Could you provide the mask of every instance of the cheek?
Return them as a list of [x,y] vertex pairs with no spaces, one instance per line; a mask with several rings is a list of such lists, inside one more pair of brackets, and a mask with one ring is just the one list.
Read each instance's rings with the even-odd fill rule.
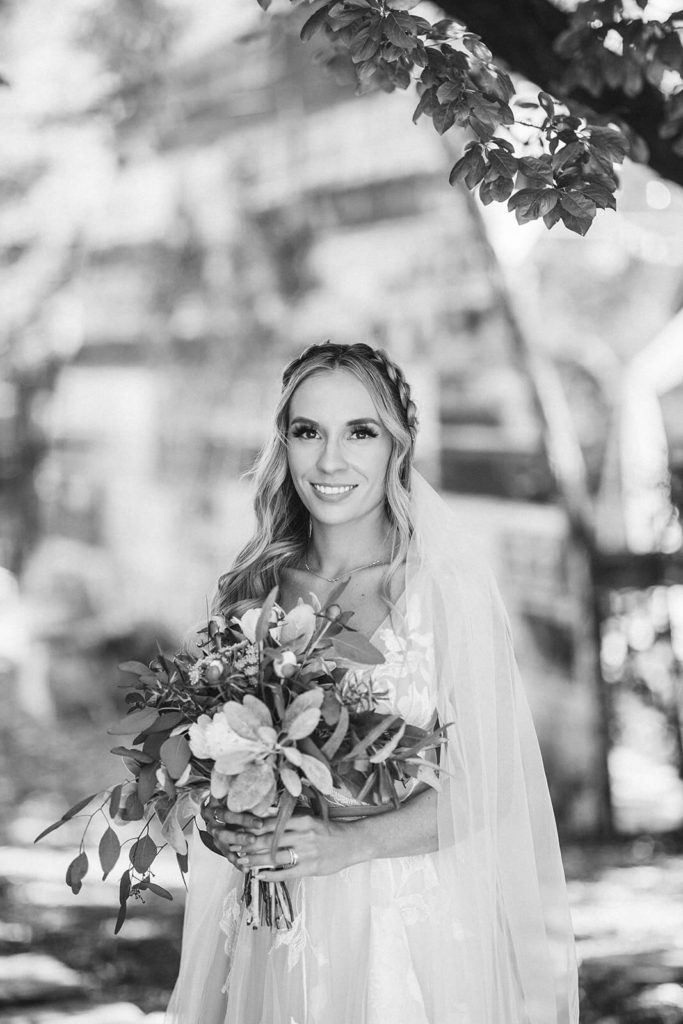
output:
[[368,461],[368,470],[378,486],[384,486],[389,459],[391,452],[391,446],[389,443],[385,445],[379,446],[372,451],[371,456]]
[[311,471],[311,462],[316,460],[314,455],[311,459],[311,447],[295,444],[287,450],[287,461],[290,477],[299,496],[303,498],[305,490],[305,486],[301,478]]

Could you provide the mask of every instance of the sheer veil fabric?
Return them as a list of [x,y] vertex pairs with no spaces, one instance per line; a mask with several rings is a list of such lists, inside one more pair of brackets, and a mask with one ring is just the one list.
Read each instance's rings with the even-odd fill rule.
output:
[[[536,735],[515,662],[508,620],[493,578],[446,504],[418,473],[412,475],[414,528],[406,568],[405,608],[418,605],[433,637],[436,672],[436,709],[441,723],[449,723],[448,743],[441,756],[444,772],[438,798],[438,851],[428,856],[439,899],[430,901],[430,921],[421,938],[421,985],[427,990],[428,1024],[576,1024],[579,1019],[577,973],[573,936],[556,828]],[[194,839],[190,860],[190,887],[186,909],[180,972],[167,1014],[167,1024],[224,1024],[226,999],[222,992],[235,950],[227,949],[220,922],[226,905],[236,905],[243,876]],[[297,1019],[295,1024],[318,1024],[318,1018]],[[291,1023],[285,1006],[280,1020]]]

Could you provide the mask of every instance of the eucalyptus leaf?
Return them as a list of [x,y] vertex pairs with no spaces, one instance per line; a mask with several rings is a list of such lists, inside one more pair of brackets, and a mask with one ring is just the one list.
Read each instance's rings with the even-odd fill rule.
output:
[[153,840],[148,836],[143,836],[135,842],[131,848],[129,855],[130,862],[138,874],[146,874],[157,855],[158,849]]
[[88,870],[89,864],[87,855],[83,850],[72,860],[67,869],[66,876],[66,882],[70,887],[74,895],[78,894],[82,886],[82,882]]
[[114,930],[114,935],[118,934],[122,927],[125,922],[126,917],[127,913],[127,905],[128,904],[124,903],[120,905],[118,913]]
[[66,811],[58,821],[53,823],[46,828],[34,839],[34,843],[38,842],[47,835],[55,830],[74,817],[98,796],[101,793],[95,793],[80,800]]
[[115,832],[111,827],[107,827],[100,840],[98,848],[98,854],[103,873],[103,881],[117,863],[121,849],[120,842]]
[[152,892],[164,899],[171,901],[173,900],[172,894],[167,890],[161,886],[156,883],[149,881],[147,884],[147,888]]

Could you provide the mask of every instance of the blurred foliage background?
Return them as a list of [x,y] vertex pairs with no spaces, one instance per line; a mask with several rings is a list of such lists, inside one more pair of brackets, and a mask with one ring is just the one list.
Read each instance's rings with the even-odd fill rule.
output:
[[616,213],[601,212],[586,239],[536,223],[520,227],[499,207],[482,208],[463,187],[448,188],[446,171],[458,153],[426,127],[409,123],[415,98],[375,92],[359,98],[316,65],[283,20],[269,21],[253,0],[74,0],[70,4],[4,0],[0,63],[11,86],[0,91],[0,681],[3,696],[0,832],[7,843],[24,843],[82,793],[114,780],[103,728],[121,710],[119,660],[151,658],[157,642],[168,651],[206,614],[216,578],[251,531],[250,487],[243,475],[267,434],[282,365],[311,341],[364,341],[385,347],[413,384],[421,416],[417,466],[447,495],[465,528],[478,533],[492,560],[513,615],[517,651],[537,723],[561,834],[568,839],[680,835],[683,818],[683,563],[678,513],[683,491],[683,192],[642,166],[624,165]]

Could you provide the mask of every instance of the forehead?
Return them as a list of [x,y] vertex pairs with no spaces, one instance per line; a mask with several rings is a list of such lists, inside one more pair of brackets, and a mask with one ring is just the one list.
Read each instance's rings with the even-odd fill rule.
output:
[[289,406],[289,417],[290,421],[297,417],[308,418],[320,422],[377,417],[377,411],[373,398],[363,383],[351,373],[342,369],[336,369],[316,372],[302,382],[297,388],[292,396]]

